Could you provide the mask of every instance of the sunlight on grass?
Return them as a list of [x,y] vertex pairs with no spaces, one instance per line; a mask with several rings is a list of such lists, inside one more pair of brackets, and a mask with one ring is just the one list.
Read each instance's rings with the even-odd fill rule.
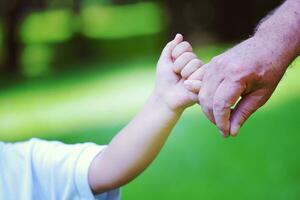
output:
[[299,79],[300,75],[300,57],[298,57],[290,66],[287,71],[287,72],[282,79],[272,97],[269,102],[263,109],[271,109],[279,103],[281,103],[288,99],[294,99],[298,97],[300,97],[300,83]]
[[83,82],[79,85],[66,84],[62,85],[57,88],[49,88],[33,89],[29,87],[25,89],[21,87],[17,88],[15,92],[2,93],[0,101],[0,134],[2,139],[9,139],[18,138],[18,135],[24,137],[33,135],[40,136],[44,133],[55,132],[67,132],[83,126],[88,126],[96,124],[100,126],[112,124],[117,121],[119,122],[127,118],[135,110],[139,107],[146,98],[149,93],[152,86],[153,78],[153,69],[142,66],[141,68],[129,70],[125,73],[114,73],[104,78],[100,72],[98,78]]
[[[33,136],[41,136],[51,133],[69,133],[81,127],[98,126],[111,126],[128,121],[130,118],[142,105],[151,91],[154,84],[154,69],[155,63],[146,61],[142,64],[137,62],[131,62],[124,65],[116,70],[112,70],[103,74],[101,70],[88,74],[73,75],[70,79],[68,77],[46,82],[22,84],[8,90],[1,91],[0,96],[0,136],[2,140],[14,140],[17,138],[27,138]],[[263,109],[267,110],[281,103],[299,96],[300,92],[300,82],[297,80],[300,75],[299,59],[289,70],[270,101]],[[195,106],[187,112],[187,115],[199,115],[199,107]],[[205,60],[210,60],[216,49],[209,53],[207,50]]]
[[87,36],[93,38],[113,39],[118,38],[130,37],[144,35],[155,34],[161,32],[164,28],[164,23],[166,16],[164,16],[163,12],[159,4],[152,2],[148,2],[146,3],[141,3],[126,5],[119,6],[97,5],[92,5],[83,7],[81,17],[83,28],[83,33]]

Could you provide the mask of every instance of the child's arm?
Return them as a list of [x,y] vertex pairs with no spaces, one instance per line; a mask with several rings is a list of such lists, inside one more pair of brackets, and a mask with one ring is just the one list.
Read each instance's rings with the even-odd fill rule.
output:
[[184,80],[181,75],[176,74],[174,71],[187,77],[199,68],[202,64],[191,51],[191,46],[186,42],[182,42],[183,39],[181,35],[177,35],[175,39],[168,44],[163,51],[157,66],[157,77],[155,89],[138,115],[115,137],[104,151],[95,158],[90,167],[89,174],[89,182],[93,192],[97,194],[106,191],[117,188],[129,182],[142,172],[154,159],[160,151],[168,136],[174,126],[185,108],[197,102],[197,93],[200,87],[199,82],[194,83],[195,93],[187,90],[184,86]]

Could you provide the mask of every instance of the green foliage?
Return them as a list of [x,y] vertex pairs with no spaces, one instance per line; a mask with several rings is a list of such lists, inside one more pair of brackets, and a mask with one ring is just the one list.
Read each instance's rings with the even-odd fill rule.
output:
[[[102,49],[106,50],[99,55],[109,57],[109,54],[115,56],[116,52],[122,54],[126,57],[129,53],[138,49],[138,53],[149,52],[148,50],[156,49],[157,40],[149,40],[148,35],[153,35],[162,32],[165,26],[165,21],[163,11],[159,4],[153,2],[141,3],[117,6],[112,5],[89,2],[84,2],[78,15],[69,10],[51,10],[35,12],[26,17],[22,24],[20,33],[21,39],[25,46],[21,61],[23,68],[23,74],[28,77],[41,75],[49,72],[51,63],[56,58],[54,50],[55,46],[50,44],[56,44],[66,42],[71,39],[75,31],[82,32],[85,37],[92,39],[102,39],[102,44],[96,47],[97,43],[89,43],[90,47],[95,46],[93,51],[97,52]],[[127,52],[119,51],[122,44],[126,46]],[[142,43],[136,42],[141,40],[141,39],[148,44],[147,50]],[[75,47],[77,41],[73,41]],[[136,37],[140,40],[131,39]],[[127,39],[129,44],[126,43]]]
[[94,38],[111,39],[137,36],[155,34],[160,32],[164,29],[165,23],[165,15],[164,15],[161,7],[156,3],[146,3],[140,3],[127,5],[117,6],[91,5],[82,8],[82,15],[81,13],[82,20],[83,32],[87,37]]
[[159,4],[151,2],[146,3],[140,3],[127,5],[117,6],[87,3],[82,6],[80,18],[69,10],[50,10],[33,13],[26,17],[21,27],[21,39],[26,44],[55,43],[62,42],[70,39],[74,33],[75,29],[90,38],[97,38],[106,39],[131,37],[143,35],[156,34],[164,30],[165,23],[165,16],[162,9]]
[[99,5],[111,4],[111,0],[83,0],[81,1],[82,5],[96,4]]
[[25,44],[32,44],[51,43],[55,43],[64,41],[70,39],[73,33],[74,25],[74,21],[72,13],[70,10],[49,10],[45,11],[33,13],[26,17],[22,24],[20,33],[21,39]]
[[22,68],[24,76],[31,77],[41,75],[45,75],[50,69],[49,67],[54,55],[53,48],[50,47],[46,45],[28,45],[24,48],[22,56],[22,60],[23,68]]

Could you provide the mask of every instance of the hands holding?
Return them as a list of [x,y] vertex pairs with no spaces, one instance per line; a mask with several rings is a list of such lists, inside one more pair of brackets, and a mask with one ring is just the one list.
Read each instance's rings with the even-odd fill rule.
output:
[[271,46],[258,36],[250,38],[222,54],[213,58],[210,62],[204,65],[192,51],[191,45],[187,42],[183,41],[182,35],[178,34],[165,48],[158,63],[157,69],[156,92],[161,95],[167,104],[172,110],[181,111],[195,103],[200,103],[202,109],[205,114],[219,129],[222,135],[226,137],[230,135],[234,136],[238,133],[240,128],[249,117],[253,113],[267,102],[276,88],[287,68],[288,62],[284,59],[282,54],[274,55],[274,46]]
[[173,41],[169,42],[163,51],[157,65],[157,77],[154,91],[138,114],[115,136],[106,149],[93,160],[89,170],[89,183],[95,194],[117,188],[132,180],[149,166],[161,149],[184,109],[196,103],[200,103],[203,111],[210,120],[215,123],[225,137],[237,134],[240,128],[250,115],[259,108],[269,99],[283,75],[289,64],[300,52],[300,16],[298,12],[300,8],[300,1],[287,0],[270,19],[261,24],[256,34],[252,37],[213,59],[208,63],[204,65],[193,52],[190,43],[183,41],[182,35],[178,34]]
[[202,80],[202,87],[199,96],[199,102],[205,115],[214,123],[216,124],[222,134],[226,137],[230,135],[234,136],[238,133],[240,128],[249,117],[253,113],[267,102],[276,88],[288,66],[300,53],[300,16],[299,12],[300,6],[300,1],[287,0],[271,15],[267,16],[259,25],[254,36],[248,39],[222,54],[214,58],[200,70],[192,75],[189,79],[195,79]]
[[256,37],[252,37],[220,55],[215,57],[207,64],[203,66],[204,73],[201,71],[195,73],[189,78],[202,80],[202,87],[199,95],[199,99],[202,109],[205,114],[219,129],[222,134],[226,137],[230,135],[235,136],[245,121],[259,108],[265,104],[272,94],[287,68],[288,64],[279,59],[280,55],[276,56],[269,46],[260,38]]

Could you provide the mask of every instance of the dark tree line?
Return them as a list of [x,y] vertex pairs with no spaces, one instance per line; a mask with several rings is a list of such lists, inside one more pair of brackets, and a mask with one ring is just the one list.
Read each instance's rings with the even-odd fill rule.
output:
[[[48,8],[51,1],[41,0],[0,0],[0,20],[3,26],[4,44],[4,55],[2,55],[4,59],[3,63],[0,63],[0,68],[2,72],[15,75],[20,73],[20,68],[21,64],[20,62],[20,58],[22,51],[23,46],[20,40],[20,29],[22,21],[29,14],[34,11],[40,10],[44,10]],[[64,5],[72,6],[75,13],[80,13],[80,4],[81,0],[71,0],[71,3],[67,1],[60,1],[55,3],[61,6]]]
[[40,0],[29,0],[25,1],[19,0],[1,0],[0,7],[0,13],[1,21],[3,25],[4,45],[5,52],[4,58],[4,62],[2,63],[1,70],[11,74],[15,74],[19,72],[20,61],[20,57],[22,49],[22,45],[19,38],[19,32],[20,24],[25,16],[33,10],[46,8],[46,1]]
[[166,4],[170,11],[172,24],[171,29],[175,32],[180,31],[186,34],[190,34],[193,32],[198,33],[196,32],[206,31],[223,41],[230,41],[242,39],[252,34],[258,22],[269,12],[281,4],[283,0],[251,0],[247,1],[237,0],[184,0],[186,1],[178,0],[165,0]]
[[[164,4],[170,15],[170,32],[181,32],[186,35],[197,34],[202,32],[206,32],[222,41],[226,41],[239,40],[252,34],[255,27],[259,20],[269,12],[280,4],[282,0],[253,0],[249,1],[231,0],[171,0],[156,1]],[[3,26],[4,36],[4,58],[4,62],[0,64],[1,70],[11,74],[16,74],[20,72],[20,57],[22,50],[22,44],[19,39],[20,25],[23,19],[34,10],[40,10],[47,9],[50,2],[56,2],[59,6],[64,4],[73,8],[75,14],[80,14],[81,0],[48,1],[44,0],[0,0],[0,21]],[[143,0],[110,0],[111,3],[117,5],[135,3]],[[81,35],[75,32],[74,39],[79,43],[83,44]]]

